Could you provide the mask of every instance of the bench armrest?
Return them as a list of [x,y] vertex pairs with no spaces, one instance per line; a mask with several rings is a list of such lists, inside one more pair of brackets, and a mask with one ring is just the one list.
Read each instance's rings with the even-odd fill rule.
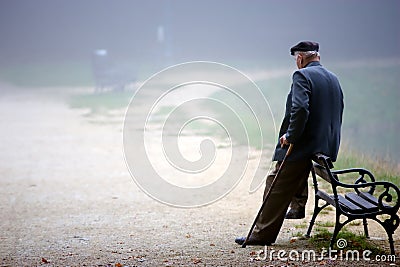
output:
[[374,182],[376,181],[375,178],[371,172],[365,169],[361,168],[349,168],[351,169],[334,170],[330,171],[334,174],[340,175],[341,174],[358,173],[360,176],[356,181],[355,183],[357,183],[364,182],[362,183],[368,182],[364,180],[365,175],[366,176],[368,176],[370,180],[370,182]]
[[[374,183],[376,182],[375,178],[371,172],[365,169],[361,168],[350,168],[352,169],[335,170],[331,170],[332,174],[337,176],[343,174],[347,174],[356,173],[360,176],[355,180],[354,184],[364,184],[369,182],[370,183]],[[371,186],[368,192],[369,194],[373,194],[375,190],[375,186]],[[355,190],[358,193],[360,193],[357,187]]]

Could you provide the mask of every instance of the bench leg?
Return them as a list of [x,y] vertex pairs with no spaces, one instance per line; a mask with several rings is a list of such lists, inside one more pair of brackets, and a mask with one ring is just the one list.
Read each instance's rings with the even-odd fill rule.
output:
[[393,239],[392,234],[388,234],[389,243],[390,245],[391,255],[395,255],[394,243]]
[[312,218],[306,234],[305,236],[308,238],[309,238],[316,218],[320,211],[329,205],[328,203],[324,204],[323,206],[319,207],[318,203],[320,199],[316,197],[315,202],[315,204]]
[[[392,255],[395,255],[394,243],[393,238],[393,234],[398,225],[398,219],[397,215],[393,218],[395,219],[392,219],[393,217],[390,218],[393,220],[385,220],[382,224],[387,234],[391,252]],[[397,224],[396,222],[397,219]]]
[[336,219],[334,231],[331,238],[330,245],[330,249],[333,249],[334,241],[335,241],[338,234],[342,228],[348,222],[347,220],[344,224],[340,223],[340,214],[336,209]]
[[382,225],[385,230],[387,234],[391,252],[392,255],[395,255],[394,243],[393,239],[393,235],[395,231],[399,225],[400,221],[400,219],[397,214],[390,214],[391,217],[390,218],[383,221],[380,220],[375,217],[376,218],[371,218],[373,219]]
[[365,237],[368,238],[369,238],[368,226],[367,219],[365,218],[363,218],[363,222]]

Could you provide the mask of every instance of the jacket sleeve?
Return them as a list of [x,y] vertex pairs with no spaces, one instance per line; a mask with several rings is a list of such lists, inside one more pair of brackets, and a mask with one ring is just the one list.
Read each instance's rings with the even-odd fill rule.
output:
[[286,138],[289,143],[295,143],[302,134],[305,128],[308,119],[309,113],[309,103],[311,92],[311,86],[304,74],[297,70],[293,75],[292,94],[292,105],[290,114],[290,120],[288,129],[286,133]]

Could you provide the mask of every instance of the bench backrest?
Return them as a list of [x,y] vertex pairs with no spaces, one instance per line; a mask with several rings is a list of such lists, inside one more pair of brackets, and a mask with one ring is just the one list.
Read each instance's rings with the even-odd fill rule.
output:
[[337,175],[331,173],[330,169],[334,167],[332,162],[330,158],[329,157],[322,154],[317,154],[311,159],[314,161],[313,166],[314,173],[325,180],[330,183],[334,183],[337,181],[339,181]]

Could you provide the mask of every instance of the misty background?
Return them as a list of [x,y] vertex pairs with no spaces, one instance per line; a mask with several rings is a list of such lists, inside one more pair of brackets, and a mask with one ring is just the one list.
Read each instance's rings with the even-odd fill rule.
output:
[[0,4],[0,34],[1,40],[0,63],[3,68],[14,64],[87,62],[94,49],[107,49],[116,60],[127,62],[139,68],[141,64],[159,63],[168,64],[191,60],[204,60],[238,62],[249,62],[254,61],[266,65],[271,61],[287,61],[289,48],[301,40],[317,40],[321,46],[321,54],[325,60],[339,60],[353,58],[399,57],[400,38],[399,23],[400,3],[396,1],[347,0],[325,1],[308,0],[302,1],[192,1],[152,0],[148,1],[122,0],[117,1],[95,0],[80,1],[50,0],[2,0]]
[[[362,151],[388,158],[397,163],[400,147],[397,135],[400,129],[398,105],[400,68],[400,1],[345,0],[325,1],[314,0],[296,1],[230,1],[224,0],[214,1],[152,0],[148,1],[122,0],[117,1],[95,0],[78,1],[46,0],[27,1],[19,0],[1,0],[0,5],[0,78],[2,82],[24,87],[93,86],[92,60],[94,51],[101,49],[106,51],[114,63],[123,68],[135,79],[144,80],[155,72],[173,64],[196,60],[207,60],[229,64],[240,70],[265,70],[296,68],[289,54],[289,48],[302,40],[313,40],[319,42],[322,64],[337,73],[344,89],[346,107],[344,130],[344,141],[363,147]],[[279,86],[278,112],[283,112],[283,106],[290,84],[290,72]],[[365,93],[364,89],[369,86],[371,90]]]

